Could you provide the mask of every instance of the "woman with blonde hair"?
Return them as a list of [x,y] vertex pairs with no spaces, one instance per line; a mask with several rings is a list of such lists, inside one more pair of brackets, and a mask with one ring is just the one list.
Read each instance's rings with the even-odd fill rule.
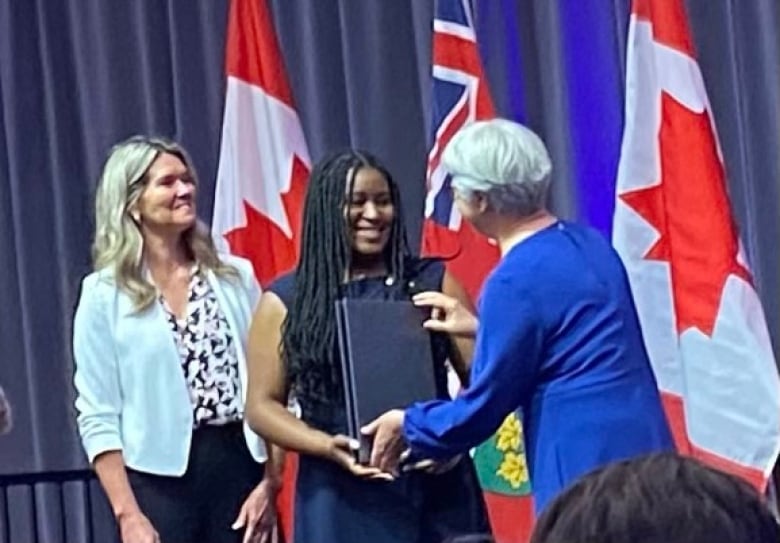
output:
[[84,278],[73,327],[77,420],[83,446],[110,501],[124,543],[261,541],[268,538],[275,522],[273,503],[279,484],[278,457],[267,463],[269,448],[242,423],[246,382],[245,345],[250,319],[260,294],[250,263],[237,257],[218,254],[206,229],[196,218],[197,177],[188,155],[179,145],[162,139],[134,137],[114,146],[106,162],[96,195],[96,227],[93,249],[94,271]]

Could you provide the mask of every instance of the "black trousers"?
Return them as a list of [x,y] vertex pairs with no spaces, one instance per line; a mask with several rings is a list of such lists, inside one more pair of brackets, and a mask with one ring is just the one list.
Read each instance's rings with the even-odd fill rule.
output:
[[187,471],[180,477],[159,476],[128,469],[130,483],[140,507],[160,535],[161,543],[240,543],[243,536],[243,530],[234,531],[230,528],[237,516],[244,500],[262,479],[264,466],[255,461],[248,450],[244,437],[241,423],[233,423],[222,426],[205,426],[194,430]]

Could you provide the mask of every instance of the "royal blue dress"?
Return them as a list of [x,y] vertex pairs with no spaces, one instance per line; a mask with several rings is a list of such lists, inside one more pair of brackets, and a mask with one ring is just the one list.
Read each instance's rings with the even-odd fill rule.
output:
[[569,482],[606,463],[674,447],[645,347],[625,270],[616,252],[599,233],[589,228],[560,221],[513,246],[486,281],[479,305],[480,324],[477,336],[470,387],[455,400],[418,403],[405,411],[404,434],[415,456],[441,458],[463,451],[484,441],[496,430],[507,414],[519,408],[523,409],[526,450],[537,515]]
[[[295,492],[294,541],[300,543],[436,543],[458,535],[490,532],[485,506],[474,467],[468,455],[449,472],[439,475],[431,475],[419,472],[406,474],[391,482],[361,480],[329,460],[301,455]],[[409,299],[409,281],[413,290],[441,290],[444,266],[438,261],[412,259],[407,263],[408,281],[386,284],[385,278],[371,278],[353,281],[347,287],[347,296],[354,298],[393,299]],[[334,398],[326,404],[315,402],[309,398],[298,396],[303,420],[311,426],[332,434],[347,434],[344,398]],[[434,334],[432,341],[435,372],[439,397],[448,398],[445,361],[449,352],[449,342],[445,335]],[[288,308],[292,306],[295,289],[294,273],[278,279],[270,288]]]

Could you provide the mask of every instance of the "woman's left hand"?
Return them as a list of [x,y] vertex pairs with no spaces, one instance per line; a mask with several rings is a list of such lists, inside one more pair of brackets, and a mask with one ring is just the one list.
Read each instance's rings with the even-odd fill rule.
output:
[[245,528],[243,543],[270,543],[277,524],[276,499],[278,489],[267,480],[263,480],[246,498],[232,527],[235,530]]

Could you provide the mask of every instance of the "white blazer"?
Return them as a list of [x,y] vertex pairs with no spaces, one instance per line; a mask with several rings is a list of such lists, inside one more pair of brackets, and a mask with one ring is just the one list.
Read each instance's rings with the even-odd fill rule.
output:
[[[180,476],[186,471],[192,437],[193,415],[188,389],[178,353],[162,307],[156,302],[141,313],[135,313],[130,297],[115,285],[113,270],[101,270],[84,277],[73,327],[77,420],[82,442],[90,462],[102,452],[121,449],[126,466],[136,470],[159,475]],[[247,390],[246,343],[251,317],[261,294],[249,261],[230,255],[221,255],[223,261],[236,267],[241,279],[220,278],[208,270],[207,279],[214,292],[235,340],[243,406]],[[249,450],[258,462],[264,462],[267,457],[263,441],[244,424],[244,433]]]

